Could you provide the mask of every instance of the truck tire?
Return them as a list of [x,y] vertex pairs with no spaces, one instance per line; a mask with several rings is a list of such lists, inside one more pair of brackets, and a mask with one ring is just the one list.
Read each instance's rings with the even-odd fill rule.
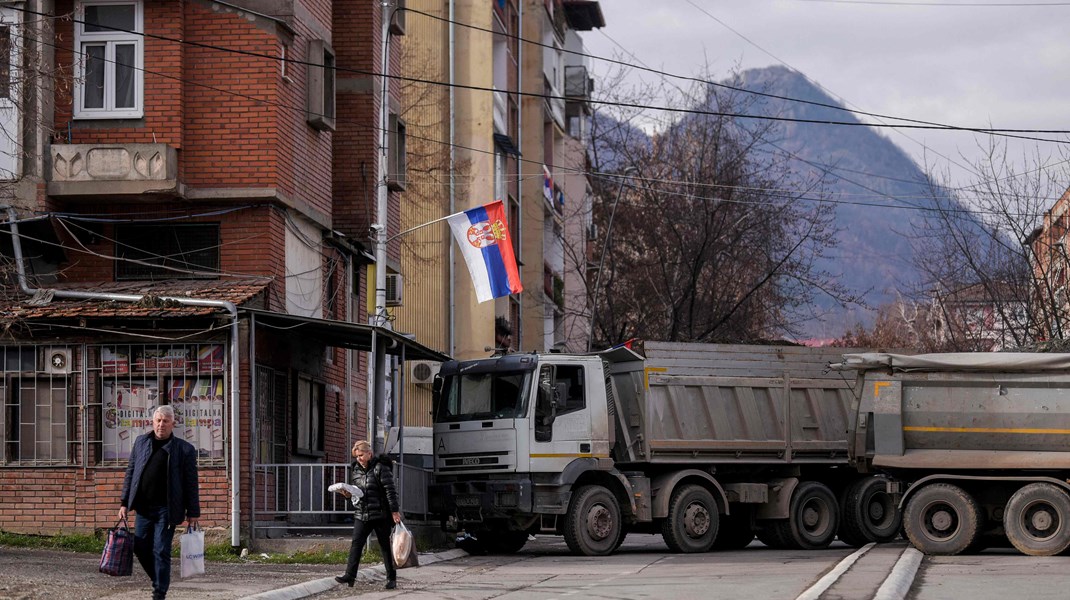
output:
[[756,536],[760,542],[772,549],[788,549],[794,547],[790,540],[790,528],[787,519],[779,519],[777,520],[763,520],[756,530]]
[[1004,515],[1004,526],[1007,538],[1023,554],[1037,556],[1052,556],[1060,553],[1070,547],[1070,495],[1050,483],[1032,483],[1021,488],[1012,495],[1005,508]]
[[841,522],[838,535],[841,541],[857,548],[871,542],[884,543],[892,541],[898,536],[902,522],[902,515],[896,504],[894,496],[886,492],[886,479],[882,477],[867,477],[853,482],[847,489],[841,510]]
[[719,515],[718,508],[711,492],[698,485],[685,485],[675,489],[670,499],[668,514],[662,525],[662,536],[671,551],[684,553],[696,553],[709,551],[718,535]]
[[589,556],[608,556],[615,548],[620,537],[622,525],[620,508],[614,495],[602,486],[591,485],[579,488],[573,495],[565,522],[564,535],[566,543],[573,553]]
[[792,547],[805,550],[825,548],[835,539],[839,522],[839,506],[831,489],[823,483],[809,481],[800,483],[793,493],[787,522],[790,538],[789,542]]
[[738,550],[747,547],[755,537],[754,531],[752,530],[749,517],[744,513],[743,515],[723,516],[720,519],[718,532],[713,545],[713,550]]
[[980,507],[974,498],[959,486],[943,483],[933,483],[925,486],[911,497],[907,503],[903,517],[907,537],[918,550],[928,555],[956,555],[968,549],[978,536],[981,518]]

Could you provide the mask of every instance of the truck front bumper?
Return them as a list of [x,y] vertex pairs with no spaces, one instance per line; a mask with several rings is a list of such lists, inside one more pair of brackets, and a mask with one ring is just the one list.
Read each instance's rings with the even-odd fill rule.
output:
[[532,514],[533,485],[530,479],[516,479],[514,480],[494,480],[436,483],[429,486],[429,511],[443,517],[453,516],[462,522],[479,522],[490,519],[510,518],[516,515]]

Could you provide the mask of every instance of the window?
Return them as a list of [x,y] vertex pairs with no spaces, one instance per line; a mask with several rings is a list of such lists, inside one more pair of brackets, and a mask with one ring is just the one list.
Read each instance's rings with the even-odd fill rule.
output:
[[99,437],[91,441],[101,444],[100,458],[107,464],[125,464],[137,437],[151,430],[153,414],[158,405],[172,405],[175,412],[174,434],[195,446],[200,462],[218,463],[224,461],[225,406],[227,393],[225,347],[220,344],[166,344],[162,345],[112,345],[93,348],[90,371],[98,378],[99,403],[91,406],[101,424]]
[[116,248],[115,255],[122,260],[116,261],[116,280],[189,279],[199,279],[215,277],[219,269],[219,224],[150,225],[131,225],[116,226]]
[[324,40],[314,40],[309,43],[308,73],[307,121],[314,128],[318,130],[335,130],[335,52]]
[[73,399],[69,375],[71,371],[71,349],[66,347],[10,346],[0,348],[0,415],[0,464],[43,465],[72,464],[76,459],[76,429],[78,408]]
[[295,451],[300,454],[313,455],[321,455],[324,450],[324,439],[323,426],[325,414],[325,388],[323,384],[301,375],[297,381],[297,387],[294,405],[295,414],[294,421]]
[[555,368],[554,377],[555,386],[562,384],[566,396],[558,399],[557,416],[583,409],[586,405],[583,370],[582,366],[560,365]]
[[406,126],[403,120],[395,113],[390,113],[389,118],[389,156],[387,180],[389,189],[395,191],[403,191],[406,186],[407,177],[406,146]]
[[10,24],[0,24],[0,99],[11,99],[12,62],[12,29]]
[[87,0],[81,3],[80,18],[75,24],[76,73],[74,117],[79,118],[139,118],[143,116],[143,38],[137,33],[143,31],[143,5],[141,1]]

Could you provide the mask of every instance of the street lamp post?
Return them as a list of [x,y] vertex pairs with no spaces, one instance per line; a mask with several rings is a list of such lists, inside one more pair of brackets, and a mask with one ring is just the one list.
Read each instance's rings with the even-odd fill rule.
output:
[[597,294],[600,287],[600,282],[606,253],[610,241],[615,214],[622,192],[627,182],[627,177],[628,173],[636,173],[639,171],[634,167],[627,167],[623,172],[621,176],[621,180],[616,197],[612,206],[602,250],[600,255],[595,284],[591,293],[591,318],[587,346],[587,351],[590,352],[591,350],[596,323],[597,305]]

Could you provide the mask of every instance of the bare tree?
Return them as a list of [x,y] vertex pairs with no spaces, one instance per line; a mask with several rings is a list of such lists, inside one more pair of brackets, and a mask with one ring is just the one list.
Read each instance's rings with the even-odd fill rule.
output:
[[916,300],[932,299],[941,335],[941,349],[967,351],[1029,346],[1039,339],[1062,339],[1070,330],[1065,301],[1057,296],[1064,285],[1066,256],[1058,256],[1057,236],[1043,236],[1046,213],[1065,188],[1070,173],[1064,156],[1058,163],[1038,149],[1015,164],[1005,143],[991,137],[985,145],[978,144],[983,157],[971,164],[976,179],[969,185],[955,189],[946,183],[951,178],[930,175],[930,194],[935,210],[913,227],[914,263],[924,283],[912,293]]
[[[776,338],[797,333],[817,294],[827,294],[844,303],[859,302],[833,275],[818,268],[818,261],[835,243],[834,207],[814,200],[822,198],[823,180],[794,173],[785,156],[770,152],[767,143],[779,135],[774,121],[747,122],[711,114],[692,114],[663,125],[649,137],[631,125],[636,114],[594,119],[593,169],[600,174],[629,172],[622,188],[620,176],[595,177],[594,220],[602,237],[590,257],[603,270],[588,277],[588,284],[602,283],[590,291],[595,308],[594,345],[609,345],[633,337],[680,341],[739,341]],[[761,111],[761,99],[698,84],[689,91],[660,95],[675,97],[679,106],[733,114]],[[629,101],[637,105],[654,94],[648,88]]]

